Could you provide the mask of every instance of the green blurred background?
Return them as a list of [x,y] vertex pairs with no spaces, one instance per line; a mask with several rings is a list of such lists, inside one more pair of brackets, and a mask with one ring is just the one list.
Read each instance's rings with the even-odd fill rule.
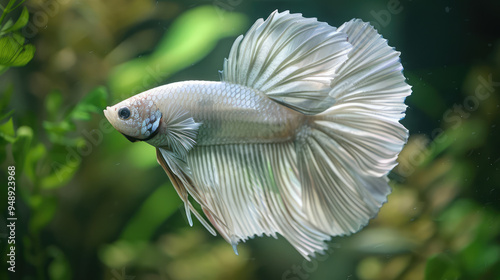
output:
[[[500,1],[398,1],[394,0],[336,1],[298,1],[228,0],[201,1],[93,0],[29,0],[15,8],[20,1],[0,0],[4,12],[0,24],[0,156],[1,214],[0,225],[0,279],[101,279],[105,280],[262,279],[500,279],[500,147],[500,55]],[[154,149],[143,143],[132,144],[109,126],[102,113],[103,108],[151,87],[181,80],[218,80],[222,64],[236,36],[243,34],[256,19],[267,16],[275,9],[302,13],[337,26],[355,17],[371,22],[401,55],[404,72],[414,92],[407,100],[407,116],[402,122],[410,131],[410,138],[399,158],[400,164],[390,175],[393,192],[377,217],[362,231],[350,237],[334,237],[326,254],[308,263],[282,238],[257,238],[238,246],[240,256],[220,236],[212,237],[197,221],[191,229],[187,223],[182,203],[162,170],[156,163]],[[7,167],[16,166],[16,273],[7,272]]]

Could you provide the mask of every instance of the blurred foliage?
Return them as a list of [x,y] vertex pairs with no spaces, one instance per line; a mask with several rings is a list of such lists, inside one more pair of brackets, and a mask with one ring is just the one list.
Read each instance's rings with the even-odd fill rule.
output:
[[[37,269],[38,279],[43,279],[45,264],[48,258],[52,258],[49,268],[50,279],[69,279],[71,274],[68,262],[58,247],[44,247],[40,238],[41,233],[53,219],[58,207],[58,201],[54,191],[68,183],[80,165],[81,161],[81,153],[70,152],[91,145],[82,138],[68,135],[76,131],[75,120],[88,120],[91,113],[102,110],[106,104],[107,92],[101,87],[90,93],[77,105],[66,113],[57,115],[62,115],[64,119],[56,121],[56,113],[60,112],[61,106],[53,103],[61,99],[60,93],[53,92],[47,102],[47,115],[52,115],[54,122],[45,121],[44,125],[46,134],[50,139],[49,143],[43,143],[35,131],[29,126],[21,126],[16,129],[10,113],[0,120],[0,147],[2,162],[6,160],[15,166],[18,182],[24,186],[17,189],[17,215],[22,214],[23,208],[27,208],[29,213],[29,222],[25,231],[17,230],[17,244],[23,241],[17,248],[23,248],[26,260]],[[12,86],[2,95],[0,112],[4,112],[12,93]],[[7,246],[2,246],[2,252],[6,252]],[[5,199],[1,205],[7,205]]]
[[[227,250],[227,243],[223,240],[209,243],[204,232],[188,229],[159,237],[155,243],[148,243],[143,240],[139,242],[129,242],[122,240],[103,248],[100,255],[103,262],[111,268],[111,274],[124,268],[131,267],[139,270],[134,272],[129,271],[130,275],[141,278],[150,278],[157,279],[159,273],[160,279],[251,279],[252,268],[245,261],[249,256],[249,252],[244,248],[239,251],[240,258],[235,258],[233,251]],[[156,273],[148,272],[149,269]]]
[[9,18],[10,14],[24,2],[24,0],[18,2],[18,0],[11,0],[4,6],[0,6],[2,10],[2,14],[0,16],[0,74],[6,71],[9,67],[16,66],[24,66],[34,57],[35,47],[31,44],[25,44],[25,39],[21,34],[20,30],[28,23],[29,14],[26,7],[22,7],[22,11],[20,15],[16,20]]
[[150,88],[158,84],[174,73],[198,61],[210,53],[220,39],[229,36],[235,36],[244,32],[244,27],[248,25],[246,17],[241,14],[229,13],[222,17],[213,6],[202,6],[185,13],[176,20],[159,43],[154,52],[147,56],[142,56],[119,65],[114,69],[109,79],[111,89],[122,99]]
[[[0,169],[15,164],[17,188],[17,275],[8,275],[3,260],[0,274],[3,279],[182,279],[500,279],[500,150],[498,146],[500,111],[500,44],[498,30],[478,19],[497,14],[500,8],[491,3],[470,3],[471,7],[482,7],[480,11],[461,3],[438,4],[428,1],[401,1],[402,12],[394,13],[386,0],[361,2],[301,1],[219,1],[208,2],[123,0],[101,1],[10,1],[1,8],[0,29]],[[377,217],[363,231],[348,237],[334,238],[327,253],[307,263],[284,239],[259,238],[238,246],[239,256],[219,236],[213,237],[197,222],[192,229],[187,224],[182,203],[162,170],[156,163],[154,148],[144,144],[131,144],[110,126],[101,113],[103,108],[135,93],[165,83],[188,79],[215,80],[235,36],[243,33],[255,19],[266,16],[275,9],[287,9],[337,25],[353,17],[360,17],[377,25],[392,46],[401,51],[405,74],[413,88],[406,119],[402,120],[411,132],[410,140],[399,157],[399,164],[390,175],[393,192]],[[0,250],[4,257],[7,251],[2,239]],[[7,200],[1,195],[2,214]],[[435,42],[427,53],[429,41],[423,37]],[[5,182],[4,173],[0,171],[0,182]]]

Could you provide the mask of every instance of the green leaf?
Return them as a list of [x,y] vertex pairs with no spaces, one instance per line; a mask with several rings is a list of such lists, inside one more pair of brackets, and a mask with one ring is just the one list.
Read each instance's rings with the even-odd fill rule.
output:
[[25,0],[21,0],[20,2],[16,4],[17,0],[9,0],[9,1],[4,10],[4,13],[9,13],[16,9],[18,7],[23,3],[25,2]]
[[[46,99],[46,108],[49,121],[44,121],[43,126],[48,135],[51,142],[67,146],[72,146],[76,145],[76,140],[67,136],[68,133],[73,131],[76,129],[75,120],[90,120],[92,113],[100,113],[106,105],[107,95],[107,90],[103,87],[97,87],[86,95],[77,105],[64,116],[64,119],[58,121],[63,113],[61,108],[63,101],[62,95],[59,92],[55,91],[48,95]],[[62,169],[67,170],[67,167]]]
[[466,246],[460,253],[460,258],[462,262],[464,268],[471,274],[475,275],[479,275],[486,270],[491,267],[500,260],[500,247],[494,244],[490,244],[481,239],[477,239]]
[[431,151],[422,163],[422,167],[430,164],[433,160],[446,151],[448,155],[463,155],[472,149],[480,147],[486,141],[488,133],[488,129],[484,122],[471,120],[472,121],[464,121],[459,128],[455,128],[451,127],[444,131],[439,137],[435,139],[431,145],[432,147]]
[[62,186],[69,182],[73,177],[79,167],[79,163],[78,165],[69,164],[66,162],[52,161],[50,164],[51,171],[52,173],[42,178],[41,183],[41,187],[45,189],[54,189]]
[[66,257],[62,251],[58,248],[54,246],[48,246],[47,251],[48,255],[53,259],[50,263],[48,267],[48,273],[51,280],[57,280],[72,279],[71,267]]
[[34,235],[39,234],[40,230],[44,228],[52,219],[54,215],[57,208],[57,200],[53,197],[42,196],[38,195],[39,196],[32,196],[30,202],[32,209],[32,215],[29,221],[30,226],[30,230]]
[[13,25],[14,24],[12,20],[10,18],[3,26],[1,31],[0,29],[0,36],[2,36],[9,31],[6,31],[11,28]]
[[14,143],[16,139],[15,138],[15,132],[12,118],[11,117],[8,121],[0,125],[0,139],[5,141],[7,142]]
[[36,171],[35,173],[37,163],[47,154],[46,149],[44,145],[40,143],[39,143],[35,145],[34,145],[26,155],[26,157],[24,165],[24,172],[31,181],[35,181],[38,177],[36,175]]
[[22,47],[20,52],[16,58],[12,61],[10,65],[13,66],[23,66],[27,64],[34,57],[35,49],[34,45],[28,44]]
[[20,126],[17,131],[17,138],[15,144],[13,145],[13,149],[12,153],[16,164],[16,169],[20,174],[24,167],[27,154],[30,150],[30,148],[33,136],[33,131],[30,127],[26,126]]
[[499,213],[493,209],[488,207],[484,207],[482,213],[482,219],[480,225],[476,229],[476,238],[483,240],[486,242],[494,241],[500,234],[500,219],[498,219]]
[[243,14],[227,12],[222,17],[220,12],[212,6],[201,6],[185,12],[174,22],[159,44],[154,53],[148,56],[135,59],[118,66],[114,69],[109,79],[112,92],[122,97],[130,95],[159,84],[170,75],[192,65],[210,53],[214,48],[219,40],[225,37],[238,35],[244,32],[247,25],[247,18]]
[[441,233],[441,235],[447,238],[451,238],[461,233],[469,228],[469,225],[465,222],[467,221],[466,217],[472,213],[475,213],[477,210],[477,205],[470,200],[462,199],[454,202],[442,213],[439,216],[439,226]]
[[15,24],[14,24],[10,27],[3,30],[5,32],[10,32],[18,30],[25,26],[28,22],[29,18],[29,13],[26,7],[23,7],[23,9],[20,16],[17,20]]
[[0,37],[0,65],[9,66],[21,66],[25,65],[33,58],[35,50],[34,46],[30,44],[24,45],[25,38],[20,35],[16,33],[13,33],[8,36]]
[[57,120],[58,116],[60,116],[62,113],[63,98],[61,92],[56,90],[55,90],[50,93],[49,93],[45,99],[45,105],[48,116],[47,120],[53,121]]
[[43,126],[49,135],[49,138],[50,136],[52,142],[56,141],[61,137],[63,137],[66,133],[74,130],[75,128],[74,124],[68,121],[64,120],[63,121],[57,122],[53,122],[45,121],[43,122]]
[[425,272],[425,280],[452,280],[459,279],[461,274],[455,263],[451,258],[446,255],[441,253],[430,257],[427,261]]
[[0,64],[5,65],[11,65],[12,60],[14,60],[22,48],[25,42],[25,38],[21,36],[17,33],[13,33],[6,36],[0,37]]
[[7,112],[6,113],[0,114],[0,121],[4,120],[5,119],[9,118],[13,115],[14,111],[15,110],[11,110]]
[[80,166],[82,159],[81,149],[88,143],[82,138],[78,137],[76,138],[65,138],[63,143],[55,143],[50,151],[49,157],[45,162],[44,167],[49,170],[49,174],[40,179],[40,184],[43,189],[52,189],[61,187],[68,183],[73,177]]
[[98,87],[93,90],[82,99],[72,111],[70,114],[70,119],[75,120],[89,120],[91,117],[91,113],[99,113],[105,108],[107,101],[107,90],[103,87]]

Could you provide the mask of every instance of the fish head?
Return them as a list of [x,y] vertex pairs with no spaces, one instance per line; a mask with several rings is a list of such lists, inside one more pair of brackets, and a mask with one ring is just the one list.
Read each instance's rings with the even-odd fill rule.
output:
[[109,106],[104,110],[104,114],[113,127],[125,136],[130,142],[143,141],[148,141],[157,135],[160,126],[162,114],[153,101],[145,96],[138,95],[125,100],[113,106]]

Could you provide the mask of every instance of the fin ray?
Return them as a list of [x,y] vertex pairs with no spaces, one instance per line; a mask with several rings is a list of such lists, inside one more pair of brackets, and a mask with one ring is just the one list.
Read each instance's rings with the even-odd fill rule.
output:
[[[195,216],[210,233],[215,236],[217,234],[214,230],[210,225],[197,211],[191,203],[188,198],[188,193],[195,196],[195,201],[197,196],[198,198],[197,202],[200,199],[198,193],[193,191],[193,187],[189,188],[190,184],[188,182],[187,178],[184,176],[185,172],[182,172],[178,167],[179,165],[175,163],[175,160],[168,156],[168,151],[161,148],[157,148],[156,151],[157,156],[157,160],[164,170],[182,201],[184,202],[187,219],[190,226],[194,226],[191,217],[190,212],[193,212]],[[203,209],[204,211],[208,211],[208,209]]]
[[370,25],[359,20],[353,20],[336,29],[315,19],[305,19],[299,14],[273,12],[267,20],[258,20],[245,35],[237,38],[225,63],[221,79],[225,82],[239,84],[257,89],[275,101],[305,114],[308,121],[292,141],[277,143],[256,144],[194,145],[198,124],[179,114],[182,126],[193,129],[193,134],[178,137],[185,140],[178,156],[165,147],[157,150],[158,160],[171,179],[179,195],[186,205],[186,213],[192,212],[210,230],[215,232],[194,208],[188,198],[189,194],[199,204],[210,222],[236,252],[238,242],[259,235],[282,235],[306,258],[326,249],[325,241],[336,235],[346,235],[357,231],[376,215],[390,192],[387,174],[396,164],[396,159],[408,137],[408,131],[399,122],[406,110],[404,100],[411,92],[404,78],[398,52],[388,46],[386,41]]
[[[331,237],[309,223],[302,210],[301,190],[296,172],[294,146],[292,142],[275,144],[237,144],[194,147],[188,156],[188,163],[193,173],[192,180],[198,191],[203,195],[204,206],[213,210],[214,215],[219,216],[215,226],[221,235],[234,247],[240,241],[262,234],[274,236],[278,233],[283,236],[306,258],[315,252],[326,249],[325,241]],[[225,224],[223,228],[219,223]]]
[[[385,177],[367,177],[360,174],[349,161],[348,155],[336,141],[319,129],[307,129],[301,133],[308,134],[299,140],[296,146],[298,158],[299,176],[303,192],[304,210],[311,222],[321,230],[331,235],[343,235],[354,233],[367,224],[369,219],[375,216],[382,204],[386,201],[386,197],[390,190]],[[373,188],[381,189],[381,193],[377,192],[373,193]]]
[[332,81],[332,89],[330,94],[336,101],[335,105],[316,116],[315,127],[325,132],[344,150],[354,164],[353,168],[365,176],[381,177],[386,175],[396,164],[397,156],[408,139],[408,130],[398,122],[404,117],[406,108],[404,100],[411,92],[411,87],[405,82],[399,57],[399,53],[389,46],[384,38],[369,24],[358,19],[354,19],[342,25],[338,30],[346,33],[353,47],[348,59],[338,70],[337,75]]
[[334,100],[329,96],[330,84],[337,68],[347,59],[347,55],[352,46],[347,40],[346,34],[323,22],[319,22],[313,18],[303,18],[301,14],[291,14],[287,11],[280,13],[275,11],[264,22],[261,18],[252,26],[245,36],[241,36],[236,39],[230,51],[229,58],[225,60],[222,75],[222,81],[247,86],[261,91],[270,98],[284,105],[307,114],[317,113],[323,111],[333,104]]
[[390,192],[387,174],[396,164],[396,158],[408,138],[408,131],[398,122],[404,115],[406,108],[404,100],[411,92],[410,86],[406,84],[399,58],[399,53],[387,45],[387,41],[381,37],[372,26],[359,20],[352,20],[339,27],[338,31],[346,33],[352,46],[347,59],[337,70],[336,75],[332,80],[330,95],[335,101],[334,105],[319,114],[310,117],[310,125],[298,133],[296,146],[300,178],[303,191],[304,210],[312,223],[322,230],[332,235],[347,234],[355,232],[368,223],[369,218],[374,217]]
[[[336,100],[336,105],[344,103],[355,102],[359,103],[366,100],[368,104],[372,104],[392,109],[388,115],[401,119],[406,108],[404,104],[404,99],[411,94],[411,87],[405,82],[405,78],[402,73],[402,67],[399,57],[400,53],[396,51],[392,47],[388,46],[387,42],[370,24],[357,19],[353,19],[339,27],[339,31],[344,32],[349,36],[349,42],[354,46],[348,58],[339,68],[337,72],[337,76],[332,80],[330,95]],[[384,109],[379,111],[384,114]]]

